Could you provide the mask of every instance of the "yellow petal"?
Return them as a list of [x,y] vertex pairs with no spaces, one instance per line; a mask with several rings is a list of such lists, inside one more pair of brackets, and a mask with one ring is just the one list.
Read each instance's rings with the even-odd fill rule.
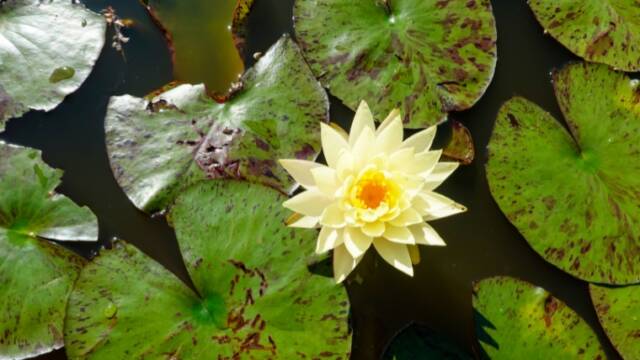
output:
[[335,228],[340,228],[346,225],[344,216],[343,212],[338,203],[334,203],[326,207],[323,211],[320,218],[320,224],[323,226],[327,226]]
[[433,246],[446,246],[446,244],[436,231],[427,223],[422,224],[409,227],[414,237],[417,244]]
[[378,134],[388,127],[397,117],[400,121],[402,123],[401,115],[400,110],[396,108],[391,111],[385,119],[380,125],[377,130]]
[[461,165],[457,162],[438,162],[433,169],[426,178],[425,186],[425,190],[434,190],[440,185]]
[[418,246],[412,245],[413,246],[408,246],[408,249],[410,256],[412,264],[415,265],[419,264],[421,259],[419,250]]
[[297,182],[304,187],[307,188],[313,187],[315,184],[312,175],[310,171],[315,168],[323,166],[321,164],[310,161],[305,160],[291,159],[282,159],[278,161],[283,167],[291,176]]
[[333,264],[334,278],[336,283],[340,283],[345,280],[347,276],[351,273],[356,266],[359,260],[353,258],[346,249],[345,246],[339,246],[335,248],[333,255]]
[[316,186],[318,190],[330,197],[334,196],[340,185],[335,170],[328,167],[323,166],[311,170],[312,175]]
[[440,194],[433,192],[422,192],[415,196],[411,205],[424,217],[425,221],[428,221],[442,218],[464,212],[467,210],[463,205],[459,204],[448,198]]
[[385,231],[385,224],[381,222],[375,222],[371,223],[365,223],[362,228],[362,232],[367,235],[371,237],[377,237],[382,236],[382,235]]
[[388,222],[392,225],[400,227],[404,227],[416,224],[423,223],[424,221],[420,213],[413,208],[409,208],[400,213],[401,214]]
[[364,128],[369,128],[373,131],[375,128],[373,116],[368,105],[365,101],[361,101],[357,110],[351,126],[349,137],[349,144],[353,146]]
[[322,193],[316,190],[309,190],[303,192],[284,202],[283,206],[293,211],[304,215],[317,217],[321,215],[324,209],[332,203],[332,199],[331,199]]
[[384,128],[382,130],[378,129],[376,136],[376,147],[374,150],[379,153],[381,152],[383,153],[390,154],[394,152],[401,146],[403,137],[403,127],[402,122],[399,115],[391,120],[389,124]]
[[411,136],[402,143],[402,148],[413,148],[415,153],[419,153],[424,151],[430,149],[436,134],[437,126],[432,126],[415,134]]
[[398,244],[388,241],[382,238],[375,238],[373,244],[374,246],[383,259],[391,265],[408,275],[413,276],[413,270],[410,256],[406,245]]
[[416,243],[412,233],[407,227],[403,227],[389,226],[387,225],[384,234],[383,232],[383,237],[392,242],[400,244],[414,244]]
[[352,148],[351,152],[353,156],[353,163],[354,171],[358,171],[367,164],[370,157],[374,155],[375,137],[373,130],[365,127]]
[[314,228],[318,226],[319,218],[320,217],[306,216],[301,216],[288,224],[288,226],[298,228]]
[[351,255],[355,258],[361,257],[368,249],[371,245],[373,240],[372,238],[364,234],[360,229],[351,227],[352,228],[346,228],[344,232],[344,242],[345,246]]
[[316,247],[316,253],[321,254],[326,253],[326,252],[339,246],[343,243],[343,230],[326,227],[322,227],[319,234]]
[[335,168],[337,162],[340,154],[344,150],[348,150],[349,146],[345,138],[337,131],[330,126],[324,123],[321,123],[321,139],[324,156],[326,160],[329,167]]

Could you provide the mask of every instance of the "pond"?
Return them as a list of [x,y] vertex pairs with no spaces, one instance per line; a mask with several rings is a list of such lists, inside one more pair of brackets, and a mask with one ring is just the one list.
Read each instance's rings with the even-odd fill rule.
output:
[[[468,207],[469,211],[461,215],[435,222],[434,226],[447,242],[444,248],[424,247],[420,249],[422,261],[415,269],[415,276],[410,278],[388,266],[373,251],[367,255],[347,285],[351,304],[353,331],[352,359],[378,359],[394,335],[412,321],[425,324],[472,352],[478,353],[471,302],[472,282],[495,275],[508,275],[523,279],[545,288],[569,305],[593,327],[611,359],[618,358],[601,328],[589,296],[587,283],[574,278],[541,259],[503,214],[491,196],[485,175],[486,149],[499,107],[514,95],[520,95],[538,104],[557,118],[562,118],[551,84],[550,71],[578,58],[545,33],[524,0],[493,0],[498,32],[498,63],[494,79],[482,99],[469,110],[449,115],[468,127],[475,141],[476,159],[471,165],[461,167],[439,191]],[[180,255],[174,232],[162,217],[151,217],[135,209],[114,179],[105,150],[104,117],[110,96],[125,94],[143,96],[175,79],[193,83],[204,82],[214,91],[223,91],[244,69],[228,34],[234,0],[154,1],[161,4],[158,17],[170,13],[176,22],[190,24],[182,27],[170,21],[165,26],[175,30],[175,56],[168,47],[164,35],[141,3],[130,0],[84,0],[87,6],[97,12],[111,5],[120,17],[133,20],[133,26],[125,31],[130,41],[124,48],[125,56],[106,45],[89,79],[56,109],[48,113],[30,112],[21,119],[10,121],[0,139],[42,150],[45,162],[65,171],[60,191],[81,205],[88,205],[98,218],[100,227],[100,246],[109,244],[112,238],[125,239],[165,266],[186,282],[191,282]],[[251,13],[244,60],[247,68],[254,64],[253,53],[264,52],[284,33],[294,34],[292,23],[293,0],[259,0]],[[353,112],[331,97],[331,119],[345,127],[352,120]],[[98,245],[70,245],[87,257],[97,252]],[[448,135],[448,125],[443,125],[436,143],[443,145]],[[38,359],[65,359],[64,350],[59,350]]]

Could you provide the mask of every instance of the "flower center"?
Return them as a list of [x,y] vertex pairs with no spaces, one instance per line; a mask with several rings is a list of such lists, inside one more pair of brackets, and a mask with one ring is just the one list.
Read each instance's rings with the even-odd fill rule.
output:
[[372,169],[364,172],[358,179],[353,186],[350,192],[350,201],[353,206],[364,209],[375,209],[379,207],[382,202],[386,203],[390,206],[394,206],[399,195],[399,188],[393,181],[385,177],[384,173],[378,170]]

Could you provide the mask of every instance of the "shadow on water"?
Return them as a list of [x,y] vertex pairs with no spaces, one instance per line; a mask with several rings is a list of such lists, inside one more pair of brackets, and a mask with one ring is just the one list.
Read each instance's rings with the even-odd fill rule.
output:
[[[470,110],[450,115],[469,127],[476,143],[476,162],[456,172],[439,190],[470,208],[466,214],[435,222],[434,226],[448,243],[447,248],[421,248],[422,262],[415,269],[415,278],[410,278],[391,268],[372,252],[366,255],[347,285],[351,300],[354,331],[352,359],[374,359],[379,357],[394,334],[414,320],[425,324],[464,347],[479,353],[474,327],[474,314],[471,305],[472,282],[494,275],[511,275],[545,288],[578,312],[596,331],[611,358],[618,359],[600,328],[588,294],[587,284],[561,272],[538,256],[502,214],[490,195],[485,175],[486,148],[497,112],[502,103],[515,94],[526,97],[561,119],[561,115],[552,90],[549,72],[576,58],[543,32],[524,1],[493,0],[497,22],[499,58],[495,79],[484,97]],[[80,204],[89,206],[98,216],[100,223],[100,243],[106,245],[113,236],[129,241],[188,282],[188,277],[180,256],[174,233],[162,218],[151,218],[135,209],[113,179],[105,150],[103,124],[108,97],[125,93],[142,96],[172,80],[171,56],[162,34],[139,2],[128,0],[84,0],[96,12],[111,4],[121,17],[134,19],[136,26],[126,32],[132,39],[125,47],[126,61],[110,47],[106,48],[88,81],[58,108],[48,114],[31,112],[23,118],[10,121],[1,139],[43,150],[45,162],[66,171],[60,191]],[[292,32],[292,0],[257,0],[250,22],[245,61],[248,67],[253,63],[252,52],[263,52],[285,32]],[[188,46],[215,43],[210,62],[194,59],[193,69],[175,71],[179,77],[217,83],[225,73],[225,65],[217,61],[218,44],[203,33],[202,38]],[[354,114],[332,97],[331,119],[346,126]],[[182,16],[189,16],[187,5],[207,1],[169,1]],[[40,359],[64,359],[64,350],[44,356]],[[202,15],[225,19],[210,6]],[[86,247],[76,249],[88,256],[92,250]]]

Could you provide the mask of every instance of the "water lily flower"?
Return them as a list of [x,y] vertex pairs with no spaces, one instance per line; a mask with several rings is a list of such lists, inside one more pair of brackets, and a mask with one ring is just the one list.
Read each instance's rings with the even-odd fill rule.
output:
[[362,102],[358,108],[349,134],[336,126],[321,124],[321,142],[327,166],[314,162],[294,159],[280,160],[281,164],[305,190],[287,201],[282,205],[298,214],[290,226],[302,228],[321,228],[317,243],[316,252],[321,254],[333,249],[333,263],[335,280],[341,283],[357,265],[367,250],[373,246],[384,260],[399,270],[413,276],[413,265],[419,261],[418,245],[444,246],[445,242],[427,222],[466,211],[465,207],[434,191],[458,166],[458,162],[439,162],[442,150],[430,150],[436,131],[435,126],[419,132],[403,141],[403,126],[399,110],[393,110],[376,130],[372,113],[366,103]]

